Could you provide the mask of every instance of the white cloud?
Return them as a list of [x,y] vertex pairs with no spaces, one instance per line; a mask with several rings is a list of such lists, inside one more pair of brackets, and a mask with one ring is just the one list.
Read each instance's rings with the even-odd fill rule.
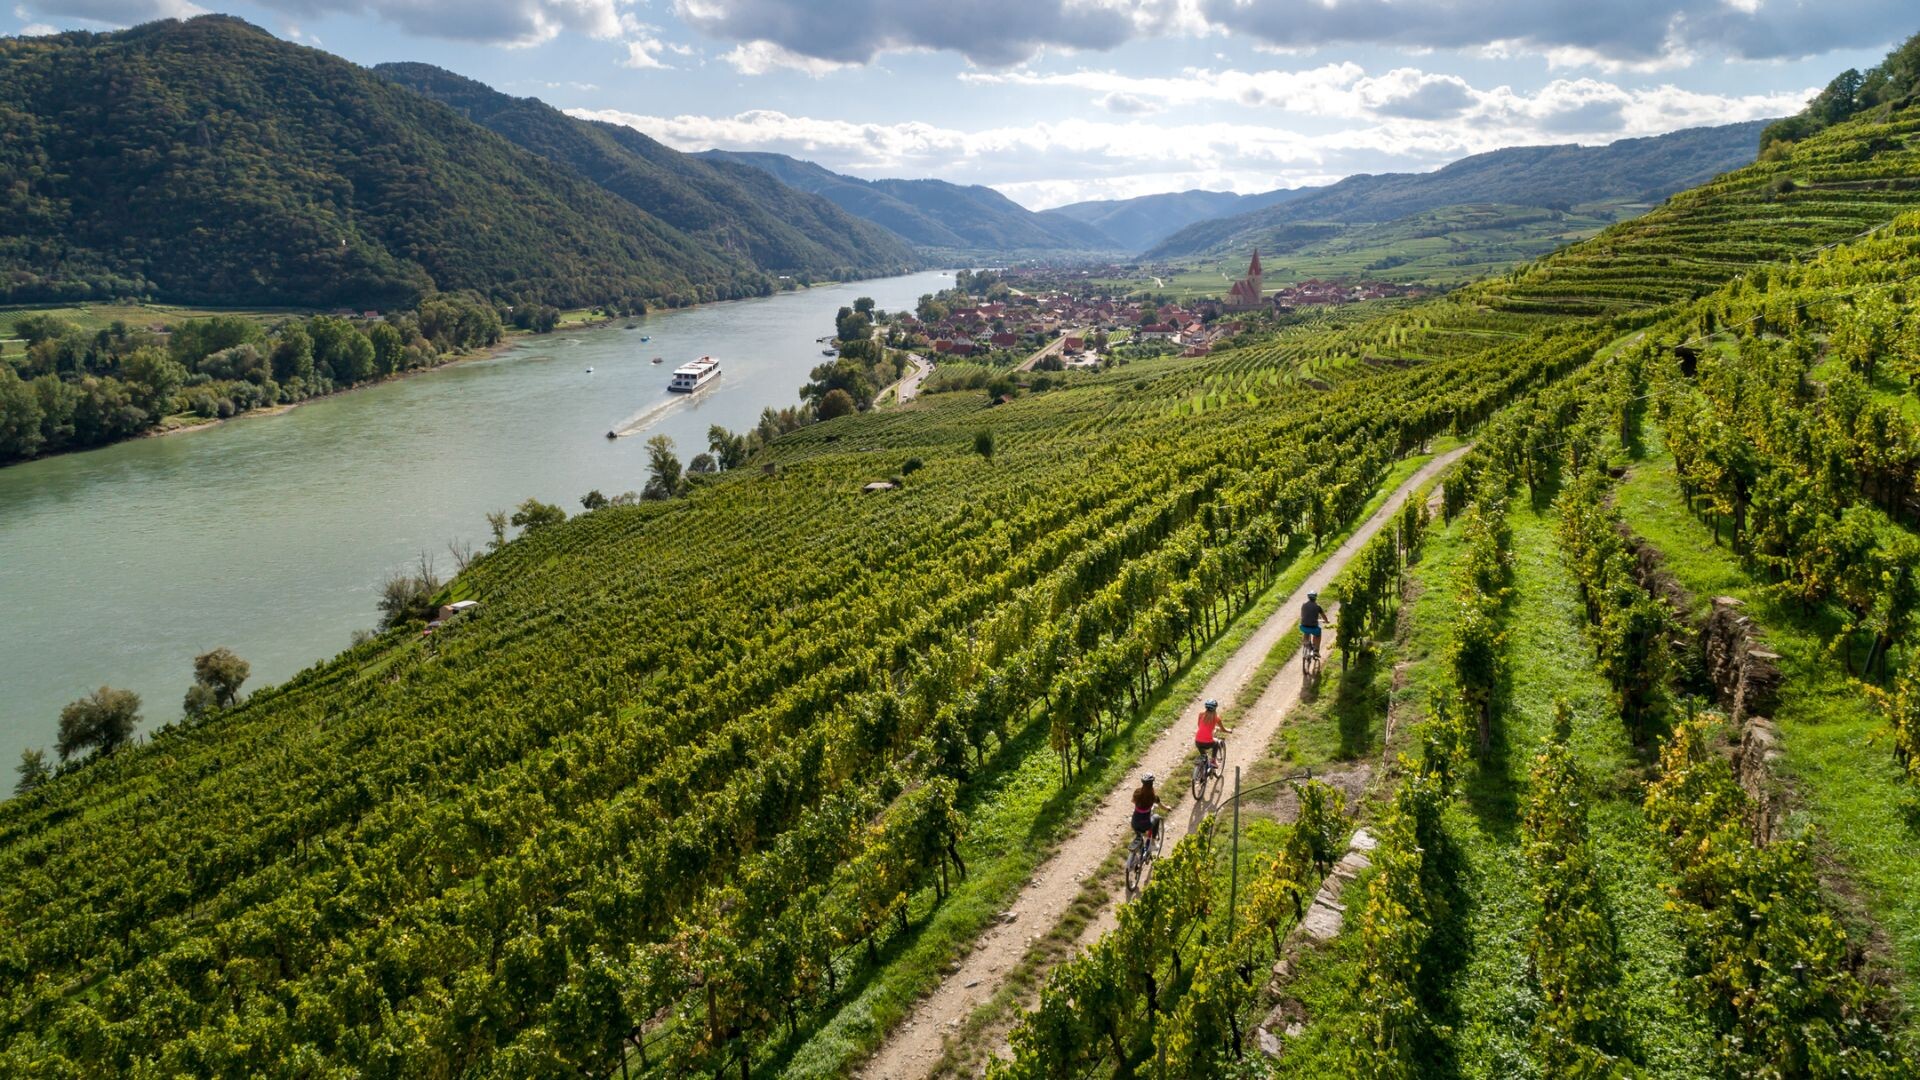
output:
[[47,36],[58,33],[58,29],[50,25],[42,23],[29,23],[18,30],[17,35],[23,37]]
[[[1371,77],[1355,65],[1327,65],[1303,73],[1187,71],[1180,79],[1140,79],[1091,70],[1047,76],[1027,71],[967,74],[973,83],[1064,87],[1087,92],[1109,108],[1110,120],[1087,117],[970,129],[915,122],[874,123],[755,110],[729,115],[652,115],[612,110],[569,110],[578,117],[628,124],[680,149],[725,148],[786,153],[860,176],[935,176],[957,182],[987,183],[1027,204],[1040,206],[1185,188],[1250,191],[1324,182],[1357,172],[1419,171],[1501,147],[1576,142],[1593,144],[1698,126],[1777,116],[1793,111],[1811,92],[1733,96],[1697,93],[1670,86],[1627,88],[1593,78],[1555,80],[1533,92],[1476,88],[1456,77],[1402,68]],[[1161,106],[1251,99],[1276,109],[1343,121],[1312,131],[1298,131],[1260,119],[1185,122],[1150,115]]]
[[761,75],[780,69],[796,70],[817,78],[854,65],[799,54],[769,41],[760,40],[745,43],[723,54],[721,58],[742,74]]
[[1253,40],[1258,48],[1295,55],[1337,44],[1391,46],[1415,55],[1436,49],[1497,49],[1542,57],[1558,67],[1594,67],[1605,73],[1659,71],[1690,65],[1704,51],[1756,59],[1799,58],[1833,50],[1889,45],[1912,20],[1912,0],[1854,0],[1844,13],[1804,0],[1788,3],[1751,0],[1505,0],[1134,0],[972,0],[966,3],[906,3],[888,0],[678,0],[675,7],[690,25],[724,40],[771,42],[796,54],[843,63],[866,63],[885,51],[914,48],[956,52],[980,66],[999,68],[1030,60],[1042,50],[1103,51],[1143,37],[1222,34]]
[[1095,104],[1111,112],[1126,115],[1140,115],[1161,112],[1162,108],[1150,101],[1132,94],[1115,91],[1102,95],[1095,99]]
[[121,27],[164,18],[185,18],[206,13],[206,9],[187,0],[58,0],[30,0],[15,7],[16,16],[25,20],[37,15],[70,22],[75,20],[113,27]]
[[1811,90],[1743,95],[1702,94],[1667,85],[1631,89],[1591,78],[1555,80],[1528,94],[1503,86],[1483,91],[1455,75],[1402,66],[1375,77],[1350,60],[1298,71],[1268,70],[1254,72],[1189,68],[1177,77],[1135,77],[1111,70],[1039,73],[1024,69],[1001,72],[964,72],[959,78],[965,83],[1083,90],[1105,107],[1117,96],[1124,96],[1136,114],[1159,108],[1227,104],[1270,108],[1294,115],[1407,127],[1394,122],[1456,122],[1463,130],[1497,131],[1515,141],[1564,141],[1572,135],[1596,139],[1659,133],[1683,127],[1782,116],[1798,110]]

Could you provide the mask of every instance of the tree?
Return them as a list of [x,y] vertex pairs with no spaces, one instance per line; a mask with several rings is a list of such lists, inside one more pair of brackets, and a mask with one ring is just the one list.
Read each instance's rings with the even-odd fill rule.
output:
[[197,656],[192,663],[196,686],[205,686],[210,693],[213,705],[218,708],[227,708],[237,703],[239,690],[250,674],[250,664],[228,648],[222,647]]
[[590,491],[580,499],[581,504],[585,510],[590,511],[601,509],[608,505],[609,501],[607,497],[597,489]]
[[10,364],[0,361],[0,461],[30,458],[38,452],[43,441],[42,424],[44,414],[34,389],[18,376]]
[[381,597],[377,605],[382,614],[381,627],[386,630],[413,620],[424,620],[432,611],[431,599],[441,586],[431,557],[423,552],[419,557],[415,573],[398,572],[390,576],[383,586]]
[[111,754],[130,739],[140,719],[140,698],[135,692],[102,686],[91,694],[65,706],[60,713],[57,752],[63,762],[91,748],[102,756]]
[[41,786],[51,777],[51,770],[47,763],[45,751],[39,748],[22,749],[20,760],[16,767],[16,783],[14,789],[15,795],[23,795]]
[[995,440],[992,430],[983,429],[976,432],[974,436],[973,447],[975,452],[984,458],[991,460],[995,449]]
[[229,315],[186,320],[175,327],[167,342],[168,350],[175,361],[190,367],[211,354],[246,344],[257,344],[263,340],[264,333],[259,323],[243,316]]
[[300,324],[294,322],[282,331],[272,353],[272,368],[274,380],[284,384],[300,379],[303,384],[314,376],[314,348],[312,339]]
[[526,533],[532,533],[552,525],[556,525],[566,520],[566,513],[557,505],[543,503],[533,498],[527,498],[515,511],[510,519],[511,525],[522,528]]
[[137,349],[122,363],[122,377],[133,387],[135,404],[151,416],[159,416],[171,411],[174,398],[189,377],[187,369],[158,348],[149,346]]
[[674,452],[674,441],[667,435],[656,435],[648,440],[649,477],[642,491],[642,498],[650,500],[660,500],[673,498],[681,494],[685,483],[681,463]]
[[854,301],[853,310],[857,313],[871,317],[875,310],[875,301],[870,297],[859,297]]
[[858,411],[857,406],[853,398],[845,389],[835,388],[826,393],[820,400],[817,410],[818,419],[825,421],[852,414]]
[[718,464],[712,453],[702,452],[690,459],[685,469],[689,475],[708,475],[718,471]]
[[732,433],[720,425],[711,425],[708,432],[709,450],[721,470],[730,470],[744,465],[749,455],[748,441],[745,436]]
[[391,375],[405,366],[406,347],[404,339],[396,328],[389,323],[383,321],[375,324],[368,330],[368,339],[373,347],[375,371],[381,375]]
[[506,544],[506,530],[508,526],[508,512],[503,510],[488,512],[486,516],[490,534],[488,550],[497,550]]

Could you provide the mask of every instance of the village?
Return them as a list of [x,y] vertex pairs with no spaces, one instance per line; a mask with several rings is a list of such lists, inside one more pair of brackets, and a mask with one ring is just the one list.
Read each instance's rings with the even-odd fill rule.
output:
[[1307,280],[1268,292],[1257,249],[1243,277],[1230,284],[1223,298],[1160,302],[1136,296],[1120,296],[1096,283],[1096,275],[1084,269],[1063,273],[1056,268],[1038,267],[959,272],[955,289],[924,298],[915,313],[896,313],[890,324],[899,336],[941,357],[986,358],[998,353],[1030,353],[1022,367],[1096,367],[1111,347],[1155,345],[1162,351],[1193,357],[1208,355],[1220,341],[1246,331],[1253,317],[1287,314],[1303,308],[1426,295],[1429,289],[1376,281],[1346,282]]

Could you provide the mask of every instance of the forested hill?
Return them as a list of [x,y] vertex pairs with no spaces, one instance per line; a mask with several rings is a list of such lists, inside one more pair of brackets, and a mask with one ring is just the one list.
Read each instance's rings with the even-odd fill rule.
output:
[[821,195],[848,212],[882,226],[919,247],[979,251],[1097,251],[1115,248],[1114,242],[1095,227],[1065,217],[1034,213],[990,188],[977,185],[964,186],[936,179],[894,179],[866,180],[835,173],[816,164],[774,153],[713,150],[697,155],[710,160],[735,162],[761,169],[792,187]]
[[0,203],[0,299],[15,301],[143,295],[187,303],[400,306],[437,287],[570,306],[625,299],[718,298],[766,292],[773,282],[743,254],[715,248],[568,170],[521,149],[448,108],[328,53],[284,42],[236,18],[209,16],[110,33],[0,39],[0,165],[10,184]]
[[680,153],[626,126],[576,119],[536,99],[510,97],[472,79],[423,63],[390,63],[373,69],[385,78],[444,103],[519,146],[574,171],[711,246],[739,253],[771,272],[840,278],[898,272],[914,264],[914,254],[894,233],[851,215],[820,196],[789,187],[765,172],[730,162]]
[[1683,130],[1655,137],[1621,140],[1599,148],[1570,145],[1507,148],[1464,158],[1433,172],[1352,176],[1307,196],[1243,214],[1196,223],[1168,237],[1145,253],[1149,259],[1172,259],[1258,246],[1267,251],[1286,250],[1296,237],[1319,236],[1298,229],[1303,224],[1387,222],[1442,206],[1490,203],[1562,209],[1584,203],[1623,199],[1651,203],[1754,161],[1764,121]]

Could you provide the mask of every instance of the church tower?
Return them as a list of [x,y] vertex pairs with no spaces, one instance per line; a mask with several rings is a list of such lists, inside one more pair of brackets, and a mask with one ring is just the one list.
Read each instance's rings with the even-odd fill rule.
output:
[[1246,276],[1232,285],[1228,295],[1227,303],[1230,310],[1253,310],[1263,306],[1263,271],[1257,249],[1255,248]]

